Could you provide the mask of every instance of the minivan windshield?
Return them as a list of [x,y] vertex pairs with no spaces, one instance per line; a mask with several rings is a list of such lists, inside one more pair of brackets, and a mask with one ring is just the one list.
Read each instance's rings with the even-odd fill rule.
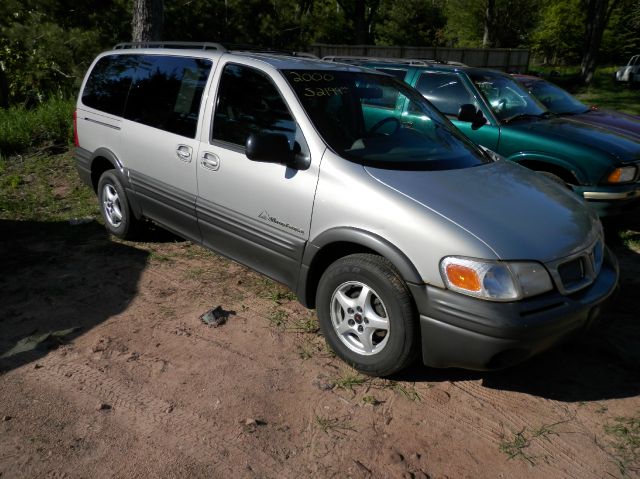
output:
[[537,117],[542,118],[551,114],[537,100],[528,93],[524,87],[509,77],[500,74],[482,73],[471,73],[469,76],[477,88],[483,96],[498,119],[505,123],[518,119],[528,119]]
[[440,170],[472,167],[492,161],[474,145],[416,91],[388,75],[358,71],[316,70],[284,70],[283,74],[297,95],[303,107],[319,133],[332,150],[344,158],[364,165],[390,169],[425,170]]

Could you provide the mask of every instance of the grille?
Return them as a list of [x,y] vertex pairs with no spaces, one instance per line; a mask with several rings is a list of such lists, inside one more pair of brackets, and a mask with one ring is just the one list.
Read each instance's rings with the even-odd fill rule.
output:
[[593,283],[596,278],[599,274],[603,262],[604,252],[604,245],[602,239],[598,238],[591,246],[567,259],[563,262],[552,263],[547,265],[552,276],[560,292],[564,294],[569,294],[577,291]]
[[585,279],[585,269],[583,261],[583,258],[578,258],[558,266],[558,273],[565,289],[571,290]]

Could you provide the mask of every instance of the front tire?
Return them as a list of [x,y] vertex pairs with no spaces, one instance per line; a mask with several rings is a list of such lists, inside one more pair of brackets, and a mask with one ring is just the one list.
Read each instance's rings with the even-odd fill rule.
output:
[[418,323],[416,310],[409,290],[392,264],[384,258],[373,254],[354,254],[340,259],[329,266],[320,279],[316,297],[317,311],[320,327],[330,348],[342,359],[357,370],[372,376],[388,376],[403,369],[413,361],[417,352]]
[[108,170],[102,174],[98,183],[98,196],[101,212],[104,219],[107,230],[116,237],[129,240],[135,238],[139,231],[140,223],[133,215],[123,186],[113,170]]

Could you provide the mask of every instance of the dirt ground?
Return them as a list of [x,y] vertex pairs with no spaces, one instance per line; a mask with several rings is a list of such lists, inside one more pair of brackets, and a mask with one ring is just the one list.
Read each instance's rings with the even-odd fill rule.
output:
[[[391,380],[373,380],[355,373],[329,352],[318,332],[314,313],[301,307],[287,290],[241,266],[158,230],[145,242],[121,242],[108,237],[99,223],[0,221],[0,478],[225,477],[286,478],[293,477],[456,478],[567,477],[572,478],[639,477],[638,425],[640,421],[640,325],[638,321],[640,256],[626,242],[615,245],[623,273],[620,293],[591,332],[518,368],[492,373],[429,369],[417,364]],[[226,322],[217,328],[203,323],[200,316],[216,306]]]

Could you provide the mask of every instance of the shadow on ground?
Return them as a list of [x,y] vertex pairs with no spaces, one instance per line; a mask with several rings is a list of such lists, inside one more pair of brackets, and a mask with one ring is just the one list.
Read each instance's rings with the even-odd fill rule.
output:
[[66,222],[31,222],[0,220],[0,267],[3,272],[0,276],[0,371],[6,371],[39,359],[55,348],[71,340],[126,309],[136,294],[139,277],[147,262],[147,252],[111,240],[103,227],[95,223],[73,226]]
[[[588,331],[552,350],[542,354],[519,366],[507,370],[485,373],[473,372],[456,369],[437,370],[424,367],[418,362],[395,379],[419,382],[438,382],[468,380],[481,380],[484,387],[495,389],[521,392],[554,400],[572,402],[632,397],[640,395],[640,256],[634,249],[640,248],[640,220],[619,221],[605,223],[607,243],[617,256],[620,266],[619,290],[613,299],[609,301],[598,322]],[[620,231],[624,231],[624,238],[620,238]]]

